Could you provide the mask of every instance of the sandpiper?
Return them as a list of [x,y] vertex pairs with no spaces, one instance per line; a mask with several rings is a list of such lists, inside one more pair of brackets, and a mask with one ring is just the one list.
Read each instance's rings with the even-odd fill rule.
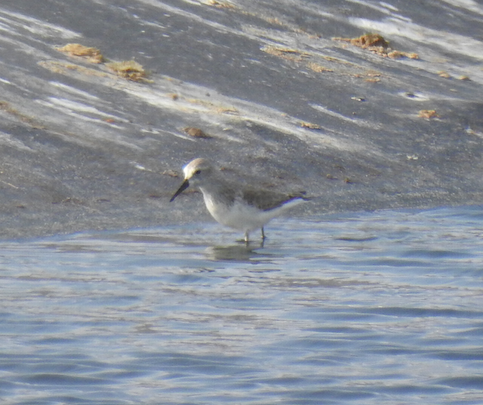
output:
[[191,185],[199,188],[203,195],[206,207],[215,220],[222,224],[245,232],[245,243],[249,242],[249,232],[261,228],[262,241],[265,237],[263,226],[273,218],[279,216],[289,208],[308,200],[302,193],[288,195],[265,190],[260,190],[243,187],[239,184],[235,184],[224,179],[221,172],[216,170],[207,159],[197,158],[188,163],[183,169],[185,179],[169,201],[171,202],[187,188]]

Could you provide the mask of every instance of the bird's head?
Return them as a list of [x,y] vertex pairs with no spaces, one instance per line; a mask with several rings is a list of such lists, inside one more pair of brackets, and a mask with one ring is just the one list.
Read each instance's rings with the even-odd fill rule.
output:
[[179,188],[170,200],[171,202],[180,194],[191,185],[196,187],[202,186],[204,181],[208,178],[213,174],[213,168],[209,161],[205,159],[201,158],[197,158],[188,163],[183,169],[184,175],[185,177],[183,182]]

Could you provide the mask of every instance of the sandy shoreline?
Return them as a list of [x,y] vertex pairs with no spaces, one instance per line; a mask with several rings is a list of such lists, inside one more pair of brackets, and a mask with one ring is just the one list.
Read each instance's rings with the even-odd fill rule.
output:
[[[5,0],[0,7],[4,28],[0,51],[0,143],[2,158],[0,165],[0,214],[2,239],[21,238],[91,230],[140,228],[210,220],[199,195],[189,194],[169,205],[169,197],[179,184],[182,165],[196,157],[208,157],[234,176],[240,170],[253,182],[263,187],[285,190],[304,189],[317,199],[293,212],[297,215],[316,215],[329,212],[408,207],[481,204],[483,191],[483,104],[481,99],[483,81],[481,32],[483,13],[442,3],[421,2],[404,11],[349,2],[319,5],[301,1],[297,7],[282,0],[274,10],[269,2],[213,2],[194,4],[186,2],[113,1],[107,6],[88,0],[67,5],[59,0],[47,0],[41,6],[26,0]],[[338,38],[357,38],[370,30],[389,40],[389,50],[362,48]],[[59,47],[74,43],[99,49],[105,62],[58,51]],[[135,60],[147,73],[141,81],[114,70],[107,63]],[[396,51],[419,56],[390,58],[388,52]]]

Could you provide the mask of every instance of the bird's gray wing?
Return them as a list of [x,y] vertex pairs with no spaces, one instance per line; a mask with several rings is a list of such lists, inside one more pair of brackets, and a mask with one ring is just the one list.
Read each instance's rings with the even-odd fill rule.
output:
[[287,194],[276,192],[269,190],[264,190],[252,189],[248,188],[243,190],[241,196],[248,204],[256,207],[262,210],[268,210],[276,208],[281,206],[285,203],[297,198],[304,198],[304,193],[299,193]]

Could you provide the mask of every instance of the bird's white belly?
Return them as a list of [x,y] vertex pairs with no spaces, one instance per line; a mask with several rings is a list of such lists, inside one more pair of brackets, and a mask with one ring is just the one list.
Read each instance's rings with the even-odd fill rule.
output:
[[216,221],[226,226],[245,231],[252,231],[260,228],[273,218],[279,215],[289,207],[287,206],[282,206],[275,209],[265,211],[244,203],[236,201],[232,204],[224,204],[218,200],[213,199],[210,195],[204,194],[204,199],[207,209]]

